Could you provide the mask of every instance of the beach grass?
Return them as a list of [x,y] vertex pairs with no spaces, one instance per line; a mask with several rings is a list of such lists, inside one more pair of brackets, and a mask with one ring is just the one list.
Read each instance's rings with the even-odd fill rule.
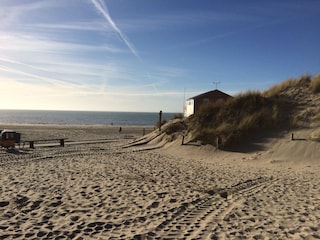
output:
[[263,92],[255,91],[249,91],[241,93],[225,102],[212,102],[202,106],[195,114],[188,119],[188,131],[192,136],[194,140],[199,140],[203,142],[215,145],[219,142],[219,147],[223,149],[230,149],[234,146],[244,142],[256,135],[263,134],[269,132],[279,132],[293,128],[303,127],[314,124],[319,115],[319,111],[315,108],[308,105],[320,90],[320,76],[319,74],[312,78],[311,74],[305,74],[298,78],[291,78],[280,83]]

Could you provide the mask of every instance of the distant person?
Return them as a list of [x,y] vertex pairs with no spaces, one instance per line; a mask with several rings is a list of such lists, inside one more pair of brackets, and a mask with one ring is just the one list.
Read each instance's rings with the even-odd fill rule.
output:
[[123,132],[122,131],[122,127],[119,128],[119,133]]

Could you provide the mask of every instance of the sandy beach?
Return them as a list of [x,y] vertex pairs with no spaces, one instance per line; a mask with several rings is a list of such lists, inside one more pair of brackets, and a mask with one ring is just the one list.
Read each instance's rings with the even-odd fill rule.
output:
[[[81,144],[68,144],[64,147],[37,147],[33,149],[17,147],[15,151],[0,150],[0,239],[320,239],[320,160],[320,155],[313,149],[319,149],[319,142],[289,142],[289,137],[270,144],[270,149],[252,153],[235,153],[219,151],[208,145],[181,145],[179,140],[161,148],[149,149],[140,146],[123,148],[133,141],[154,129],[139,127],[122,127],[121,133],[117,126],[110,127],[100,126],[55,126],[19,125],[0,127],[13,129],[22,133],[22,140],[56,138],[67,138],[67,142],[101,139],[113,140],[101,143]],[[300,150],[300,155],[291,149],[298,149],[296,144],[308,144],[312,152],[311,156]],[[291,162],[290,151],[294,154]]]

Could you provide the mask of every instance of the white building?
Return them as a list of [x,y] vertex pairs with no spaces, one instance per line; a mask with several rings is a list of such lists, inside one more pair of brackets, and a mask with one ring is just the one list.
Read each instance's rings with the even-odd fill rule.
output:
[[232,96],[218,90],[214,90],[196,96],[188,99],[186,101],[184,109],[184,117],[188,117],[192,115],[198,111],[203,104],[206,104],[210,102],[220,102],[232,97]]

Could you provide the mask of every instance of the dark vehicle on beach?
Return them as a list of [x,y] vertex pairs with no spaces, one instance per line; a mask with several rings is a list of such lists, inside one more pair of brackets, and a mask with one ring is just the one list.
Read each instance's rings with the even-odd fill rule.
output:
[[1,131],[0,136],[0,141],[1,147],[7,148],[15,148],[15,144],[18,143],[20,143],[20,138],[21,134],[14,131],[5,129],[6,130],[0,130]]

